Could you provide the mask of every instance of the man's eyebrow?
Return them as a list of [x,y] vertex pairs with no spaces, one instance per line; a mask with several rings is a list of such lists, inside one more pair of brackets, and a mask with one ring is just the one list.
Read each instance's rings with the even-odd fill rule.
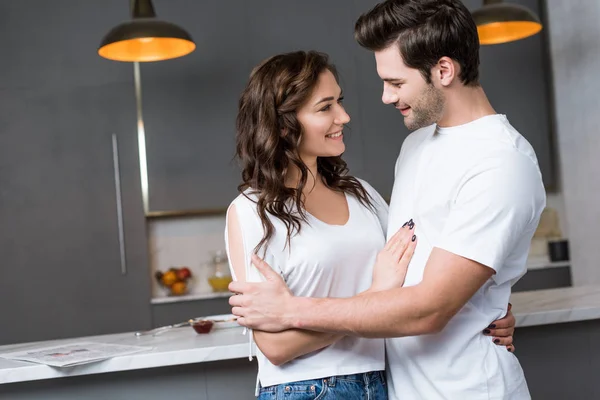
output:
[[402,78],[383,78],[382,80],[386,82],[398,82],[403,83],[406,81]]

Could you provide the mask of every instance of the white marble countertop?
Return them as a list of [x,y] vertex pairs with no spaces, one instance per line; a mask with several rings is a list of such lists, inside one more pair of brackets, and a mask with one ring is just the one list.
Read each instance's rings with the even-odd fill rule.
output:
[[[197,334],[189,327],[175,329],[157,336],[150,335],[137,337],[131,332],[127,333],[2,346],[0,346],[0,353],[4,353],[39,347],[43,347],[85,341],[153,347],[149,351],[111,358],[103,361],[67,368],[56,368],[40,364],[8,360],[0,358],[0,384],[83,375],[196,363],[232,359],[242,359],[248,357],[249,346],[247,337],[242,334],[242,328],[217,329],[206,335]],[[600,319],[600,286],[590,286],[532,291],[515,293],[511,296],[517,327],[521,327]]]
[[531,291],[513,293],[511,297],[512,309],[517,322],[517,327],[522,327],[600,319],[600,286],[584,286]]
[[91,341],[114,344],[120,344],[153,347],[148,351],[111,358],[106,360],[83,365],[65,368],[57,368],[41,364],[9,360],[0,358],[0,384],[92,374],[160,367],[222,360],[244,358],[248,357],[249,345],[247,336],[242,335],[242,328],[215,329],[208,334],[198,334],[190,327],[174,329],[156,336],[149,335],[136,337],[133,332],[127,333],[79,338],[0,346],[0,353],[5,353],[39,347],[45,347],[78,342]]

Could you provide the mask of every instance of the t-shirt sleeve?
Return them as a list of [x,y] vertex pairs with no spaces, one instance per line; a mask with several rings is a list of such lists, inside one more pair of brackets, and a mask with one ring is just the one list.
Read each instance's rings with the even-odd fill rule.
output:
[[[256,210],[256,204],[241,195],[230,205],[227,211],[225,233],[225,241],[226,249],[229,261],[229,266],[233,279],[237,280],[236,274],[232,262],[236,252],[242,251],[246,278],[245,280],[249,282],[257,282],[264,281],[264,277],[260,273],[252,264],[251,257],[255,252],[256,247],[263,238],[264,232],[260,218]],[[263,259],[274,269],[279,272],[277,265],[274,265],[274,259],[263,245],[258,254]],[[234,211],[236,214],[238,224],[231,233],[229,231],[231,215]],[[241,244],[241,248],[231,248],[230,243],[230,236],[237,244]]]
[[464,177],[455,197],[439,241],[434,246],[475,261],[493,269],[496,273],[494,280],[499,281],[506,280],[501,275],[503,265],[511,252],[523,240],[531,240],[525,235],[531,235],[538,223],[541,212],[545,206],[545,194],[538,166],[528,157],[516,153],[512,155],[492,158],[480,163]]
[[[227,210],[225,232],[225,243],[231,274],[234,280],[238,279],[234,268],[232,260],[243,259],[243,266],[245,270],[245,277],[247,282],[257,282],[264,281],[264,277],[253,265],[251,261],[251,257],[255,252],[255,248],[263,238],[264,230],[256,209],[256,205],[249,199],[243,196],[239,196],[231,204]],[[279,270],[273,258],[267,250],[257,253],[273,268],[279,272]],[[249,360],[252,360],[254,342],[252,332],[248,330]],[[233,217],[232,213],[235,213],[237,224],[231,224]],[[248,333],[244,328],[244,334]],[[232,242],[236,242],[234,246]]]
[[360,182],[371,197],[371,202],[373,206],[373,209],[380,223],[384,235],[388,234],[387,233],[388,215],[389,210],[389,206],[383,198],[370,184],[363,180],[359,179]]

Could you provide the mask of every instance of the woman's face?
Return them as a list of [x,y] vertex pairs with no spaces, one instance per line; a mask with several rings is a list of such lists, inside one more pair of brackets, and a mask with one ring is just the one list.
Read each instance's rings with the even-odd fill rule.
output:
[[297,118],[303,128],[299,149],[300,156],[305,163],[318,157],[327,157],[340,156],[345,150],[345,145],[343,141],[343,126],[351,120],[342,104],[342,96],[341,89],[331,71],[327,70],[320,74],[316,85],[310,97],[304,105],[297,110]]

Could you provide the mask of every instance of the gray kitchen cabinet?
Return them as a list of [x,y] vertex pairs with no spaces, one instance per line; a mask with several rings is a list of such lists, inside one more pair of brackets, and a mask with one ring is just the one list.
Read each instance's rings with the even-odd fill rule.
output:
[[[141,196],[132,67],[102,59],[96,53],[96,48],[103,34],[113,25],[127,18],[127,4],[117,0],[94,2],[26,0],[17,2],[1,1],[0,8],[2,15],[9,16],[1,26],[0,45],[3,49],[3,61],[0,65],[0,222],[0,264],[3,272],[0,281],[0,314],[4,319],[0,333],[0,344],[99,334],[147,328],[151,325],[150,294],[150,278],[148,274],[146,228]],[[121,266],[116,179],[113,152],[113,133],[117,139],[123,225],[123,248],[126,265]]]
[[535,290],[570,287],[572,286],[571,270],[570,266],[563,266],[559,267],[550,267],[530,270],[518,281],[512,286],[512,293],[517,292]]
[[[186,27],[196,40],[197,50],[190,55],[180,59],[142,65],[143,98],[148,158],[150,212],[224,209],[236,194],[236,187],[240,180],[239,170],[233,160],[237,101],[252,68],[265,58],[281,52],[314,49],[328,53],[338,67],[347,109],[352,119],[345,133],[346,151],[344,155],[352,174],[367,180],[387,199],[391,193],[394,165],[402,142],[409,132],[403,125],[401,115],[392,107],[381,104],[382,83],[377,75],[373,53],[361,48],[353,39],[353,27],[358,16],[376,4],[378,0],[281,2],[274,0],[186,1],[155,0],[155,4],[161,15]],[[551,97],[545,32],[514,43],[481,47],[481,81],[496,110],[507,115],[511,122],[532,144],[536,150],[547,188],[553,189],[555,182],[550,110]],[[518,0],[538,13],[543,13],[539,0]],[[481,6],[481,0],[464,0],[471,11]]]

